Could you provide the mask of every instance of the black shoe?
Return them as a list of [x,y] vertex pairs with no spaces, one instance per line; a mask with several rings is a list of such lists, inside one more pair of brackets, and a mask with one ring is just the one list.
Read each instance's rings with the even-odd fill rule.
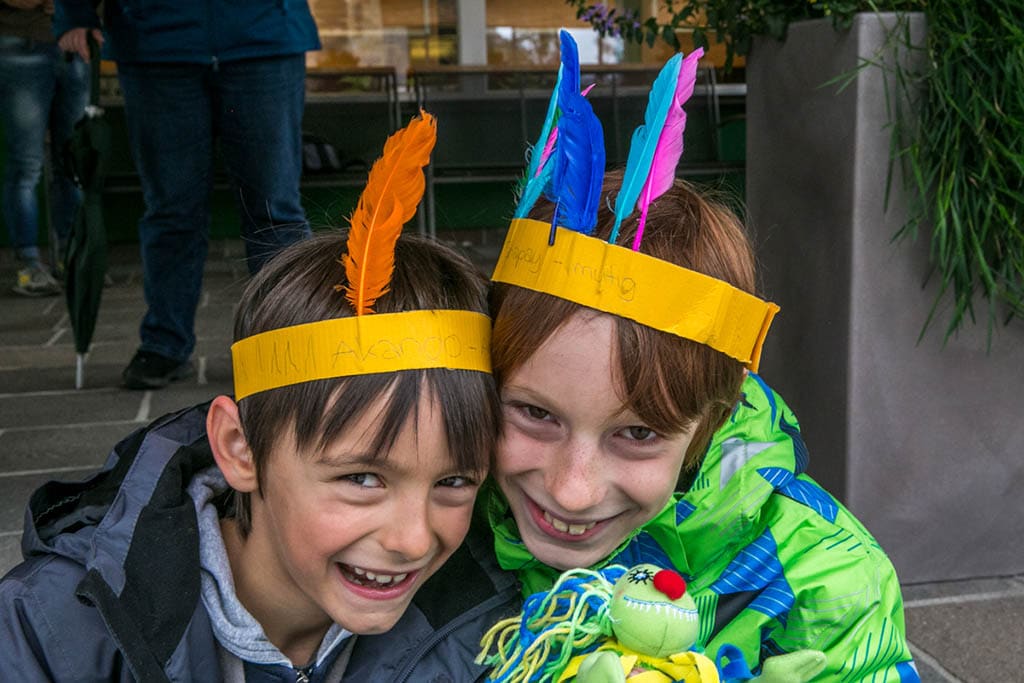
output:
[[138,350],[122,374],[124,386],[130,389],[159,389],[165,387],[171,382],[189,377],[194,374],[194,368],[190,360],[177,361],[152,352]]

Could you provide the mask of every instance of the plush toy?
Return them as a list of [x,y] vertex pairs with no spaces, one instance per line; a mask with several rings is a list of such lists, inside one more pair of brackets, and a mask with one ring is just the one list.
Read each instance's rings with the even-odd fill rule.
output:
[[[498,623],[482,640],[483,651],[477,660],[494,666],[490,681],[497,683],[649,683],[718,683],[724,679],[717,665],[696,647],[699,631],[699,613],[682,577],[674,571],[647,564],[631,567],[612,566],[597,572],[575,569],[564,573],[550,591],[529,596],[519,616]],[[738,649],[727,646],[718,652],[719,665],[728,658],[729,664],[723,667],[726,682],[748,680],[760,683],[806,683],[825,667],[825,654],[814,650],[803,650],[766,659],[760,675],[751,674]]]

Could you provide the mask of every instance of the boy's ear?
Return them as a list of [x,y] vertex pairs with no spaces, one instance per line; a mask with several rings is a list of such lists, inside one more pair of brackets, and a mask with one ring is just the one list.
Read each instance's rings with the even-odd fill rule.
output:
[[217,465],[231,488],[241,492],[254,492],[259,487],[255,463],[241,424],[237,405],[229,396],[221,395],[214,399],[208,411],[206,424],[210,446]]

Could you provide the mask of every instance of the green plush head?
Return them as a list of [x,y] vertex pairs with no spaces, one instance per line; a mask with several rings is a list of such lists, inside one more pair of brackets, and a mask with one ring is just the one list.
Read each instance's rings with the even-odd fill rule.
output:
[[661,658],[691,649],[695,645],[699,631],[699,618],[695,602],[686,592],[685,580],[677,573],[648,564],[634,565],[616,582],[610,608],[610,615],[615,636],[626,647],[648,655]]

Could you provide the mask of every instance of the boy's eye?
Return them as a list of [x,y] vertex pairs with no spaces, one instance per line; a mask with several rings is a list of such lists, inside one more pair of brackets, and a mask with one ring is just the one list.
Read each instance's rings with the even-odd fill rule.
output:
[[530,405],[524,405],[520,408],[531,418],[537,420],[548,420],[551,416],[550,412],[536,406]]
[[506,399],[504,402],[504,408],[506,415],[524,424],[531,422],[536,423],[554,423],[558,420],[550,411],[527,402],[513,399]]
[[654,440],[659,435],[650,428],[643,426],[631,426],[622,430],[621,433],[624,437],[630,440],[644,442]]
[[477,485],[477,481],[471,477],[465,476],[458,475],[447,477],[438,481],[437,485],[442,487],[459,488],[463,488],[475,486]]
[[383,483],[377,475],[370,473],[358,473],[354,474],[345,475],[343,479],[361,487],[370,488],[379,488],[383,486]]

